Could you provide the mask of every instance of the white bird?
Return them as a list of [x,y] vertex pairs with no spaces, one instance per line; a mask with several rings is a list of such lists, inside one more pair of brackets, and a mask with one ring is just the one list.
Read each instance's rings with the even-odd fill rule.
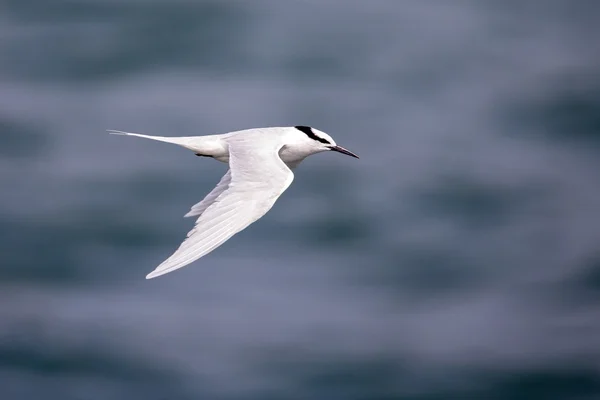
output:
[[306,126],[276,127],[250,129],[215,135],[183,137],[165,137],[110,130],[111,134],[135,136],[179,145],[193,151],[199,156],[210,157],[229,164],[229,169],[214,189],[201,201],[193,206],[185,217],[198,216],[194,227],[177,250],[145,278],[150,279],[173,271],[189,264],[214,250],[234,235],[244,229],[267,213],[282,193],[288,188],[294,177],[292,170],[309,155],[325,151],[336,151],[359,159],[357,155],[337,145],[331,137],[322,131]]

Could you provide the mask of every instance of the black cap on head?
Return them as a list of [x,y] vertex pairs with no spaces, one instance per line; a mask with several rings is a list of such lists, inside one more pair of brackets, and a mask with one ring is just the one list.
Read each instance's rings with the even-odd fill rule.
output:
[[326,144],[331,144],[328,140],[320,137],[315,134],[311,127],[307,126],[295,126],[296,129],[304,133],[310,138],[319,142]]

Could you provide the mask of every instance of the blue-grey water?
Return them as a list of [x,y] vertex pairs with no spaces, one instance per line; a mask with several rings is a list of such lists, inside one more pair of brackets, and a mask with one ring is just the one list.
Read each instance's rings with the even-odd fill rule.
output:
[[[600,399],[600,17],[599,1],[376,1],[6,0],[0,7],[0,348],[0,400],[17,399],[218,399]],[[358,160],[332,153],[311,157],[297,169],[295,182],[264,218],[194,265],[149,282],[143,277],[176,248],[194,222],[181,217],[217,183],[227,166],[166,144],[106,135],[105,128],[164,135],[203,135],[253,127],[303,124],[316,126],[362,157]]]

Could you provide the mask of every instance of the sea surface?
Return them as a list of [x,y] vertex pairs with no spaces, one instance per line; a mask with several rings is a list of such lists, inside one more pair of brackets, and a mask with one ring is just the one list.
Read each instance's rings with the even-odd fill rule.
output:
[[[0,9],[0,400],[193,400],[574,399],[600,399],[600,1],[466,1],[417,0],[377,1],[5,0]],[[175,137],[221,133],[248,127],[311,125],[332,135],[338,143],[362,156],[360,160],[329,153],[312,156],[297,169],[294,183],[265,217],[193,265],[152,281],[143,278],[177,248],[194,221],[181,217],[217,183],[227,167],[170,144],[106,135],[107,128]]]

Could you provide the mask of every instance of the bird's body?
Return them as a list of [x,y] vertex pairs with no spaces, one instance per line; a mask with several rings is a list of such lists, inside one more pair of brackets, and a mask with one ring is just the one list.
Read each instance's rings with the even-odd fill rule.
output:
[[342,147],[336,145],[332,138],[323,132],[304,126],[290,127],[257,128],[216,135],[184,137],[171,137],[153,136],[117,131],[109,131],[110,133],[140,137],[179,145],[188,149],[200,156],[210,157],[229,164],[230,168],[217,185],[202,201],[194,205],[185,216],[198,216],[194,227],[188,234],[186,239],[174,253],[146,277],[150,279],[162,275],[184,266],[207,254],[222,244],[232,236],[245,228],[263,216],[292,182],[294,177],[292,170],[303,160],[311,154],[331,150],[358,157]]

